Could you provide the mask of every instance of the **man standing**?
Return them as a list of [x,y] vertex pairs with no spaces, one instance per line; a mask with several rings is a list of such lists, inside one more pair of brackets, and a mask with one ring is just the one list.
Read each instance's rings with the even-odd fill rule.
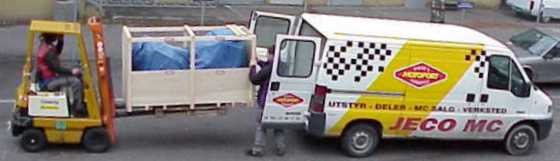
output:
[[37,53],[37,57],[36,61],[39,81],[39,86],[43,89],[50,91],[59,91],[67,89],[72,92],[67,92],[67,94],[71,95],[70,99],[70,110],[74,116],[81,116],[85,115],[85,110],[82,99],[83,99],[83,93],[82,95],[83,88],[81,80],[77,77],[82,73],[79,68],[68,69],[63,67],[60,63],[59,57],[63,48],[63,35],[48,33],[43,33],[41,36],[41,42]]
[[[257,62],[257,65],[251,66],[250,72],[249,76],[252,84],[260,86],[257,95],[257,103],[259,110],[258,123],[255,134],[255,138],[253,147],[248,151],[248,155],[258,157],[263,156],[266,144],[266,133],[267,129],[262,127],[262,114],[264,110],[265,106],[267,92],[273,66],[273,60],[274,56],[273,52],[274,46],[269,51],[268,56],[264,58],[260,58]],[[286,150],[284,131],[283,129],[274,128],[273,131],[274,139],[276,147],[275,146],[275,151],[277,155],[281,156],[285,154]]]

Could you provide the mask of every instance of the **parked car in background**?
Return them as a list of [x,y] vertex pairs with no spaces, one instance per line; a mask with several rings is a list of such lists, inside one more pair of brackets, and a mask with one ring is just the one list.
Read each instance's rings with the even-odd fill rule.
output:
[[533,82],[542,83],[560,83],[560,29],[556,28],[533,28],[519,34],[513,36],[508,44],[511,46],[520,62],[533,80]]
[[516,14],[536,16],[542,16],[541,19],[542,22],[549,22],[552,18],[559,19],[560,19],[560,0],[506,0],[506,4],[512,8],[512,9]]

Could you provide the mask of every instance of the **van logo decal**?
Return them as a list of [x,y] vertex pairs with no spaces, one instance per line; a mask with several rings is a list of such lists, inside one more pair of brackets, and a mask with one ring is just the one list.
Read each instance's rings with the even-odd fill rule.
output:
[[288,93],[274,98],[273,100],[274,102],[279,104],[287,108],[291,107],[291,106],[299,104],[303,102],[304,100],[301,98],[291,93]]
[[399,80],[416,88],[424,88],[445,80],[447,78],[447,74],[442,72],[438,69],[424,62],[420,62],[413,65],[402,68],[394,72],[394,76],[399,79]]

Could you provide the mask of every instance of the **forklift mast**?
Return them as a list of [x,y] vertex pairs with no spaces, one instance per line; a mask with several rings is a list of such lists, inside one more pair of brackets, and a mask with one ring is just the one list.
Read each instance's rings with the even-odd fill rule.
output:
[[113,144],[116,142],[116,134],[114,126],[115,106],[112,83],[111,78],[111,72],[110,63],[109,59],[105,53],[104,41],[103,28],[101,21],[99,17],[92,17],[88,19],[88,25],[92,33],[93,43],[93,47],[95,55],[96,66],[98,83],[98,89],[100,98],[101,106],[101,121],[103,122]]

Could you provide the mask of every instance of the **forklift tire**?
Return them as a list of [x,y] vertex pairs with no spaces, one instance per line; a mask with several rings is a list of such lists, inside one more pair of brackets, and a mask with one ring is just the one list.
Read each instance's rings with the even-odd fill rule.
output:
[[47,140],[45,135],[43,131],[39,129],[35,128],[29,128],[23,132],[21,137],[20,144],[23,149],[28,152],[38,152],[42,150],[46,147],[47,143]]
[[100,127],[96,127],[96,128],[87,129],[84,134],[82,140],[82,144],[85,149],[90,152],[99,153],[101,153],[107,151],[111,146],[111,144],[109,136],[107,132],[104,128]]

